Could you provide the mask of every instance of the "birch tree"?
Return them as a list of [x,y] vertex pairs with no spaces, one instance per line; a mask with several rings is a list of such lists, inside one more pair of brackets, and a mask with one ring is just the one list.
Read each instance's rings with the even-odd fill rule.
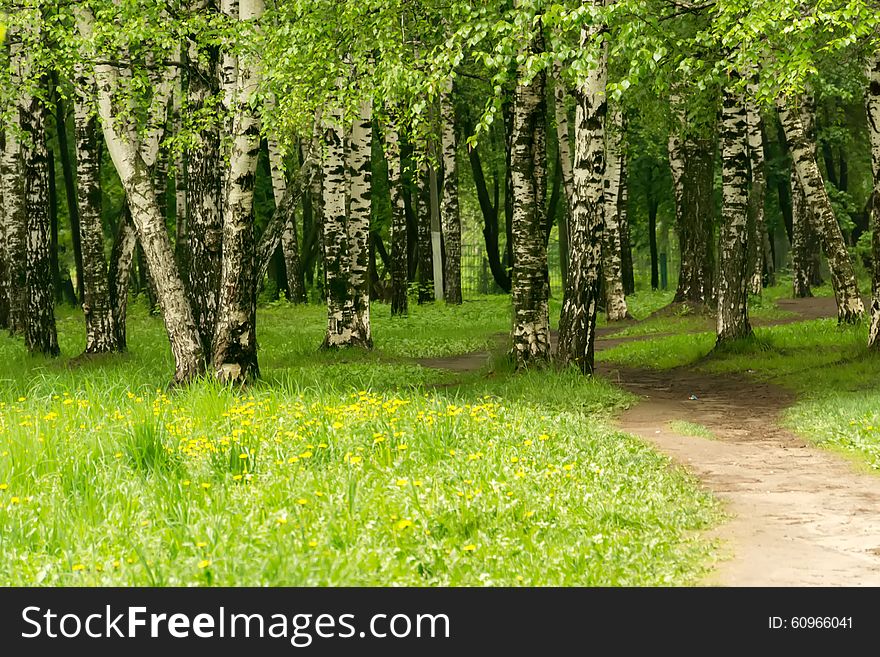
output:
[[[235,92],[231,99],[234,109],[232,124],[232,140],[229,164],[224,190],[221,273],[217,320],[213,341],[213,368],[218,378],[225,383],[244,384],[259,376],[256,334],[256,255],[255,248],[253,194],[260,144],[260,116],[255,98],[259,83],[259,72],[255,57],[239,58]],[[243,29],[254,26],[265,10],[263,0],[238,0],[238,18]]]
[[625,298],[623,271],[623,244],[620,220],[624,193],[624,183],[622,179],[624,174],[624,157],[621,146],[624,125],[622,109],[615,107],[606,120],[610,125],[606,132],[606,164],[604,182],[604,235],[602,257],[602,266],[605,284],[606,310],[608,321],[620,321],[626,319],[629,315]]
[[748,167],[749,163],[747,118],[742,95],[727,87],[723,94],[721,130],[722,172],[722,213],[719,254],[718,304],[716,332],[716,344],[721,345],[728,342],[750,336],[752,331],[748,315],[748,289],[751,271],[748,255],[749,223],[748,200]]
[[866,106],[871,147],[873,188],[871,199],[871,219],[873,264],[872,275],[872,295],[868,345],[870,349],[877,350],[880,346],[880,51],[876,51],[870,58],[866,70],[868,78],[868,85],[866,95]]
[[[516,366],[520,368],[548,362],[550,358],[549,295],[546,244],[544,237],[546,224],[543,192],[546,188],[546,165],[539,134],[545,129],[542,108],[545,91],[545,74],[542,70],[532,76],[524,63],[519,70],[519,79],[514,95],[512,147],[511,160],[513,200],[513,269],[512,292],[514,321],[513,330],[513,353]],[[542,26],[538,20],[531,42],[523,51],[523,58],[543,52]]]
[[385,141],[384,146],[388,172],[388,183],[391,196],[391,219],[390,234],[391,248],[390,259],[391,281],[391,316],[405,316],[408,312],[408,276],[407,253],[407,227],[399,134],[392,117],[386,124],[384,133]]
[[[204,370],[204,357],[194,319],[174,257],[172,246],[165,227],[165,220],[159,211],[149,169],[140,153],[138,140],[128,112],[120,113],[116,106],[120,81],[118,68],[106,62],[97,62],[94,71],[97,88],[97,102],[105,143],[126,192],[138,238],[141,243],[157,289],[159,303],[175,361],[175,382],[180,383],[190,380]],[[87,42],[92,36],[95,18],[88,7],[77,7],[77,23],[80,34]]]
[[453,82],[451,76],[440,93],[440,107],[442,127],[442,139],[443,191],[441,205],[441,213],[444,255],[444,298],[448,304],[462,304],[461,275],[461,227],[459,201],[457,163],[457,139],[453,98]]
[[817,164],[814,147],[807,138],[802,119],[797,110],[784,98],[779,98],[777,105],[797,176],[811,210],[810,215],[815,221],[829,265],[838,312],[838,322],[851,323],[858,321],[865,313],[849,254],[825,187],[824,180]]
[[360,101],[358,115],[354,121],[350,139],[350,148],[346,158],[349,175],[349,189],[347,193],[349,203],[347,220],[350,294],[352,306],[352,341],[360,346],[372,348],[372,337],[370,317],[369,256],[372,176],[371,172],[372,130],[372,106],[369,100]]
[[[604,202],[603,192],[605,163],[604,154],[604,118],[607,107],[606,95],[608,46],[606,42],[596,44],[601,32],[601,26],[584,27],[581,32],[581,49],[599,46],[597,59],[577,85],[574,135],[573,200],[569,230],[569,267],[559,325],[559,341],[556,358],[562,363],[574,365],[584,374],[592,374],[594,365],[595,324],[600,292],[601,260]],[[601,5],[601,0],[597,0],[594,4]]]
[[[288,300],[296,304],[305,303],[306,299],[306,291],[301,262],[297,231],[295,206],[284,207],[285,215],[282,219],[283,224],[281,229],[280,242],[285,265],[286,282],[289,295]],[[268,143],[268,150],[273,191],[276,207],[280,206],[287,190],[287,184],[281,151],[277,140],[269,138]]]

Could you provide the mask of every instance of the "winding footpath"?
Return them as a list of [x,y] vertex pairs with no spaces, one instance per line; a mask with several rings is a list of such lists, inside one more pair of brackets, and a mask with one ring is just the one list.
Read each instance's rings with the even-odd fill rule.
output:
[[[703,486],[722,502],[729,518],[710,532],[719,544],[719,561],[704,584],[727,586],[880,586],[880,476],[859,470],[858,465],[837,454],[811,446],[780,426],[782,413],[796,401],[793,394],[777,386],[744,377],[702,373],[686,367],[663,371],[620,367],[600,362],[598,374],[643,398],[617,419],[620,430],[639,436],[697,477]],[[833,299],[782,300],[779,306],[796,314],[791,318],[771,323],[776,324],[836,315]],[[462,372],[480,369],[486,364],[487,353],[473,353],[450,358],[423,360],[422,365]],[[712,438],[688,437],[669,428],[675,419],[699,424],[711,430]],[[607,332],[595,345],[599,351],[635,338],[616,339]]]

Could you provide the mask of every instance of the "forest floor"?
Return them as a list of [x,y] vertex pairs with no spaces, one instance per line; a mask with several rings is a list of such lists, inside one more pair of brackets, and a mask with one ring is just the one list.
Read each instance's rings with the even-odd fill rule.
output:
[[[798,401],[798,393],[830,386],[816,371],[865,367],[865,359],[826,348],[831,361],[805,362],[797,348],[822,351],[821,340],[803,340],[806,334],[828,333],[828,339],[844,343],[843,350],[853,341],[853,330],[830,328],[828,317],[837,316],[833,298],[819,297],[807,299],[777,299],[780,315],[754,322],[760,328],[755,343],[739,346],[729,358],[708,355],[712,338],[703,319],[683,319],[684,331],[633,333],[633,327],[603,329],[597,344],[599,375],[642,399],[618,418],[618,428],[641,438],[697,476],[704,487],[724,503],[729,518],[709,533],[720,542],[719,563],[703,583],[711,585],[774,586],[880,585],[880,477],[865,471],[863,460],[847,458],[837,450],[818,449],[789,430],[789,411]],[[833,415],[843,406],[861,401],[859,384],[840,390],[831,401],[819,394],[812,413]],[[422,364],[463,372],[485,364],[486,354],[467,354]],[[788,360],[784,369],[768,356],[774,339],[787,345],[773,355]],[[850,440],[847,445],[828,443],[871,458],[871,452]],[[872,417],[847,424],[870,433]],[[817,429],[816,421],[805,423],[808,434]],[[827,431],[839,437],[843,432],[834,425]],[[795,332],[780,337],[770,331]],[[840,401],[848,392],[854,399]]]

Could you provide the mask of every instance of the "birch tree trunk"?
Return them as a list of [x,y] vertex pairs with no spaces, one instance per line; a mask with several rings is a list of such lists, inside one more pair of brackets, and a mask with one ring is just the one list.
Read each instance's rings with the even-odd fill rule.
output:
[[569,132],[568,109],[566,102],[567,92],[561,72],[561,64],[557,60],[553,67],[554,89],[554,108],[557,139],[557,147],[560,160],[560,171],[565,201],[565,211],[561,213],[559,221],[559,237],[560,261],[563,285],[567,279],[569,259],[568,241],[568,224],[574,204],[574,188],[571,155],[571,144]]
[[372,348],[372,340],[370,316],[369,253],[371,205],[372,164],[371,160],[372,140],[372,107],[370,101],[363,101],[352,128],[347,164],[349,173],[349,212],[347,221],[351,298],[353,306],[352,343],[367,348]]
[[752,331],[748,315],[748,291],[752,270],[748,256],[749,224],[748,174],[749,157],[748,124],[743,98],[729,89],[724,89],[721,134],[722,167],[722,218],[720,236],[719,262],[718,303],[716,345],[751,336]]
[[[295,204],[283,204],[284,197],[287,192],[287,182],[284,171],[282,155],[277,140],[269,139],[267,143],[274,198],[277,211],[280,207],[284,212],[280,237],[280,242],[285,265],[285,272],[288,291],[288,301],[297,304],[306,303],[306,293],[301,264],[296,224]],[[258,275],[257,281],[258,286],[263,277]]]
[[444,297],[447,304],[462,304],[461,275],[461,229],[457,164],[457,143],[454,106],[453,101],[453,80],[449,78],[440,95],[440,108],[442,127],[441,143],[443,166],[443,190],[441,206],[441,213],[444,255]]
[[[537,73],[529,83],[523,80],[528,74],[524,66],[519,71],[520,79],[514,93],[511,164],[512,172],[513,210],[512,236],[513,240],[512,300],[513,306],[513,356],[517,368],[546,364],[550,359],[549,294],[547,254],[546,250],[544,193],[546,189],[546,167],[542,133],[545,128],[544,114],[542,110],[546,84],[545,73]],[[527,48],[532,54],[544,51],[540,24],[536,26],[537,34]]]
[[[431,210],[432,198],[429,177],[429,169],[426,152],[421,152],[422,157],[417,173],[417,201],[416,205],[418,269],[417,286],[417,301],[420,305],[434,300],[433,287],[433,255],[431,229]],[[422,143],[422,147],[426,149],[426,145]]]
[[[157,290],[159,301],[175,362],[175,383],[186,382],[199,374],[204,369],[204,357],[194,319],[174,258],[173,250],[164,223],[164,218],[159,212],[149,170],[131,134],[131,128],[118,117],[114,107],[114,98],[120,75],[114,66],[100,62],[95,68],[99,114],[108,151],[125,189],[139,241],[143,247]],[[91,38],[94,20],[89,8],[77,8],[78,29],[85,39]]]
[[30,352],[54,357],[60,354],[57,337],[54,310],[54,298],[50,248],[49,187],[49,174],[45,127],[45,109],[40,99],[27,95],[23,99],[21,111],[21,128],[26,141],[22,149],[25,195],[24,208],[27,228],[26,249],[26,278],[27,300],[25,323],[25,344]]
[[[182,149],[175,149],[174,171],[175,179],[175,255],[183,280],[188,281],[189,275],[189,255],[190,249],[188,233],[188,185],[187,162]],[[182,114],[183,102],[183,73],[177,75],[174,86],[172,103],[173,119],[173,129],[175,134],[180,134],[183,126]]]
[[766,191],[766,180],[764,154],[763,122],[753,95],[753,90],[750,85],[748,96],[745,101],[745,108],[747,115],[748,140],[751,177],[751,186],[749,196],[749,224],[751,228],[749,239],[749,255],[752,271],[750,286],[750,292],[758,296],[762,292],[765,271],[771,278],[773,268],[772,255],[769,251],[769,241],[765,219],[764,206]]
[[[221,276],[216,328],[214,333],[212,361],[215,373],[222,382],[242,385],[259,377],[256,334],[256,298],[257,292],[253,200],[255,179],[260,148],[260,117],[254,97],[258,90],[259,76],[256,62],[241,59],[239,63],[237,86],[234,98],[234,111],[230,160],[224,192]],[[242,24],[258,20],[265,10],[263,0],[239,0],[239,20]]]
[[625,148],[621,153],[620,162],[620,189],[617,208],[621,248],[621,265],[624,295],[629,295],[635,293],[635,284],[630,225],[628,211],[628,187],[629,177],[628,154]]
[[[600,291],[601,267],[601,250],[603,227],[603,189],[605,164],[604,153],[604,119],[607,107],[606,85],[607,79],[607,41],[594,68],[590,69],[576,90],[575,147],[573,174],[574,201],[569,229],[569,267],[559,325],[558,360],[564,365],[572,364],[585,374],[592,374],[594,367],[595,324]],[[581,46],[585,48],[597,32],[584,29],[581,34]]]
[[405,207],[399,134],[396,127],[390,120],[385,128],[385,154],[388,170],[388,182],[391,198],[391,220],[390,235],[391,247],[390,262],[391,284],[391,316],[406,316],[408,312],[407,224]]
[[5,134],[0,131],[0,329],[9,329],[9,295],[10,289],[8,272],[7,230],[9,222],[6,206],[4,202],[4,195],[6,191],[6,179],[3,159],[5,151]]
[[82,64],[77,64],[77,85],[79,92],[74,99],[74,120],[78,193],[77,198],[80,238],[83,260],[83,306],[86,328],[86,354],[115,352],[121,350],[112,309],[107,264],[104,251],[104,236],[102,224],[102,194],[100,174],[99,129],[97,118],[92,111],[92,102],[96,94],[95,79]]
[[[198,132],[196,147],[189,150],[187,196],[189,249],[188,260],[188,290],[203,352],[206,356],[213,353],[213,342],[217,319],[221,271],[223,221],[221,209],[223,177],[219,126],[210,122]],[[200,53],[191,43],[188,58],[192,71],[188,83],[188,108],[193,113],[202,112],[216,101],[218,78],[219,57],[216,52]]]
[[[5,237],[9,291],[9,330],[12,335],[24,334],[25,320],[27,310],[27,291],[26,278],[27,274],[25,197],[22,155],[22,146],[17,133],[21,126],[21,111],[12,111],[12,126],[6,131],[2,162],[3,199],[6,219],[6,233]],[[18,28],[11,28],[7,34],[9,44],[10,82],[13,88],[21,88],[21,69],[22,47]]]
[[816,160],[815,149],[807,138],[802,119],[797,112],[790,108],[784,98],[777,101],[780,119],[784,128],[796,173],[820,235],[830,270],[838,311],[838,322],[851,323],[858,321],[864,313],[863,303],[860,297],[854,272],[843,236],[833,210]]
[[799,179],[793,165],[790,170],[791,201],[792,211],[791,264],[793,282],[793,297],[798,298],[813,297],[811,287],[816,284],[820,284],[818,253],[820,248],[814,228],[814,222],[810,216],[811,210],[807,202]]
[[112,245],[108,273],[109,295],[114,331],[114,338],[119,351],[125,351],[127,347],[127,332],[126,328],[127,301],[130,279],[137,242],[137,233],[131,218],[130,210],[126,199]]
[[714,189],[714,169],[715,147],[714,139],[703,138],[688,132],[681,98],[674,94],[670,100],[677,121],[670,134],[668,147],[675,201],[676,227],[679,239],[681,259],[678,286],[672,302],[689,304],[699,308],[713,304],[715,296],[714,219],[715,210]]
[[873,188],[871,202],[872,255],[872,292],[871,313],[868,342],[869,349],[877,350],[880,346],[880,50],[870,58],[867,70],[869,84],[866,96],[866,106],[872,155]]
[[342,125],[343,118],[341,110],[333,110],[326,113],[324,128],[323,173],[323,223],[325,284],[328,318],[327,330],[323,348],[334,348],[352,345],[356,337],[353,328],[354,305],[351,298],[346,200],[347,183],[345,154]]
[[606,312],[608,321],[622,321],[629,315],[625,298],[622,261],[622,247],[621,230],[619,221],[622,191],[622,158],[621,145],[623,125],[623,113],[616,107],[606,119],[611,128],[606,130],[606,163],[604,181],[604,233],[602,258],[606,300]]

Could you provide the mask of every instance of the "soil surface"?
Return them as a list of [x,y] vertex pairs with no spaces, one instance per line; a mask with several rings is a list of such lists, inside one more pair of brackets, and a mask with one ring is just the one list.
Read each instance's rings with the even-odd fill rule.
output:
[[[625,431],[639,436],[696,476],[705,488],[722,501],[730,519],[714,529],[711,536],[719,540],[721,560],[704,584],[730,586],[880,586],[880,477],[864,471],[838,454],[809,445],[780,426],[782,412],[796,400],[792,392],[741,376],[706,374],[685,367],[662,371],[619,367],[599,362],[598,374],[644,399],[619,417],[618,426]],[[823,298],[781,300],[778,305],[798,316],[772,322],[776,324],[837,315],[834,299]],[[487,364],[487,351],[419,361],[425,366],[462,372],[478,370]],[[712,438],[686,436],[669,426],[675,420],[700,424],[711,432]],[[622,342],[604,331],[595,344],[597,351]]]

